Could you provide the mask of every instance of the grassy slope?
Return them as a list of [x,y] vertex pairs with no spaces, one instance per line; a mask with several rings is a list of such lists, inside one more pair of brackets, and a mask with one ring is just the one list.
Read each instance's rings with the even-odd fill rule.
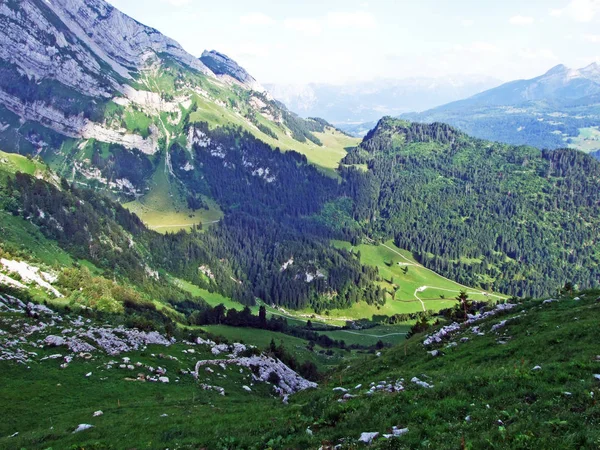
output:
[[195,211],[190,210],[187,206],[176,181],[171,179],[165,168],[165,162],[163,158],[152,178],[149,193],[137,200],[123,205],[141,218],[148,227],[162,233],[178,231],[182,229],[188,229],[197,224],[209,225],[221,219],[223,215],[218,205],[210,199],[204,198],[209,206],[208,210],[203,209]]
[[[197,108],[189,117],[191,123],[202,121],[208,122],[211,127],[234,125],[242,127],[273,147],[278,147],[284,151],[294,150],[307,156],[308,160],[329,176],[337,177],[336,170],[341,160],[347,153],[346,148],[358,145],[359,139],[346,136],[333,129],[328,129],[322,133],[314,133],[325,145],[318,146],[309,141],[302,143],[290,137],[280,128],[260,115],[256,114],[258,122],[269,128],[278,136],[276,140],[262,132],[239,113],[215,101],[193,94],[193,101]],[[209,210],[199,210],[194,212],[188,209],[179,191],[178,186],[172,183],[169,176],[164,172],[164,161],[159,164],[151,182],[150,191],[138,200],[124,205],[137,214],[149,227],[161,232],[173,232],[183,229],[188,229],[193,225],[200,223],[207,224],[221,219],[222,213],[217,204],[209,198],[204,198],[209,206]],[[210,79],[217,100],[232,99],[241,102],[230,89]],[[181,123],[175,125],[163,120],[173,139],[180,139],[183,131]],[[168,78],[158,76],[156,80],[158,86],[170,89],[168,85],[163,86]],[[182,116],[188,113],[182,110]],[[153,81],[148,86],[155,86]],[[145,122],[139,128],[144,128]]]
[[579,135],[576,137],[570,138],[571,142],[568,146],[572,148],[578,149],[583,151],[587,153],[595,151],[600,149],[600,131],[596,125],[595,127],[581,128],[579,130]]
[[[240,386],[251,382],[234,367],[224,371],[217,368],[214,376],[208,374],[201,380],[224,388],[228,395],[222,398],[215,392],[200,390],[191,376],[182,376],[179,382],[175,382],[179,368],[188,369],[200,358],[213,358],[207,353],[187,356],[181,352],[187,346],[175,345],[165,352],[179,358],[180,362],[152,357],[151,354],[165,353],[164,347],[151,347],[145,352],[135,352],[129,355],[133,361],[164,367],[172,380],[170,384],[129,382],[123,379],[138,373],[119,369],[107,370],[99,367],[114,358],[103,357],[87,362],[80,360],[65,370],[58,369],[60,362],[52,360],[34,364],[32,369],[0,362],[4,381],[0,389],[5,411],[0,426],[0,448],[69,448],[73,445],[83,445],[87,448],[119,448],[134,446],[138,448],[170,448],[175,442],[191,446],[195,444],[214,445],[230,435],[231,427],[236,422],[246,437],[241,440],[248,443],[261,438],[271,425],[270,416],[264,412],[278,407],[280,400],[268,396],[269,388],[265,385],[254,387],[252,393],[245,392]],[[92,423],[96,428],[79,434],[70,434],[79,423]],[[103,410],[104,416],[92,418],[93,411]],[[17,438],[6,438],[15,431],[20,431]],[[55,348],[39,354],[57,353]],[[89,371],[94,374],[88,378],[84,377]],[[248,417],[254,418],[250,423]]]
[[299,361],[304,361],[308,360],[313,362],[323,371],[331,369],[339,364],[346,357],[351,357],[354,353],[347,352],[339,349],[333,349],[334,355],[328,356],[324,355],[325,350],[319,346],[315,346],[315,351],[312,352],[307,349],[308,341],[303,339],[277,332],[266,330],[247,328],[240,328],[221,325],[209,325],[200,327],[200,328],[209,333],[214,335],[223,337],[231,342],[241,342],[257,346],[259,348],[263,349],[267,348],[273,339],[278,346],[282,342],[287,351],[295,357]]
[[8,248],[12,251],[22,251],[24,255],[37,260],[47,265],[60,267],[73,265],[73,260],[71,256],[63,250],[53,241],[49,240],[33,225],[29,222],[19,217],[15,217],[3,211],[0,211],[0,232],[2,236],[1,240],[4,244],[8,244]]
[[46,168],[44,164],[34,159],[30,159],[20,155],[11,153],[6,153],[0,150],[0,166],[2,169],[12,173],[19,171],[33,175],[39,172],[46,172]]
[[345,341],[347,345],[357,344],[364,345],[374,345],[380,340],[387,344],[395,345],[405,341],[406,334],[411,328],[411,324],[404,324],[400,325],[383,325],[362,330],[345,330],[321,332],[335,340],[341,340]]
[[[407,427],[410,432],[394,441],[377,440],[371,448],[434,448],[439,449],[474,448],[554,449],[597,448],[600,443],[600,407],[596,400],[600,392],[600,384],[592,375],[600,371],[597,324],[600,317],[600,303],[595,301],[598,291],[580,301],[569,299],[543,306],[540,301],[529,302],[507,314],[480,323],[485,336],[475,336],[469,329],[452,338],[469,337],[469,341],[444,350],[444,356],[433,358],[422,345],[423,336],[415,336],[404,345],[385,350],[380,358],[369,357],[344,363],[319,388],[292,396],[289,407],[268,395],[268,386],[255,386],[250,394],[240,388],[249,381],[235,368],[227,368],[225,379],[220,369],[214,374],[203,374],[203,381],[226,388],[226,397],[199,389],[191,377],[176,375],[179,368],[191,367],[197,359],[212,358],[206,351],[192,355],[181,352],[188,346],[152,347],[145,352],[131,352],[132,361],[166,367],[172,380],[168,385],[124,381],[130,372],[118,369],[106,370],[101,366],[112,358],[97,355],[93,361],[76,360],[65,370],[58,369],[59,360],[49,360],[24,366],[0,361],[4,381],[0,386],[4,420],[0,421],[0,448],[69,448],[73,445],[89,448],[317,448],[346,438],[346,448],[361,448],[355,443],[361,432],[385,432],[393,426]],[[405,379],[403,392],[365,395],[370,382]],[[339,404],[341,394],[331,391],[335,386],[350,388],[358,397]],[[435,385],[426,390],[409,381],[414,375]],[[94,428],[74,435],[70,432],[80,423],[94,424]],[[512,318],[498,333],[489,331],[493,324]],[[179,357],[179,362],[152,356],[161,352]],[[41,356],[57,353],[56,349],[36,349]],[[92,412],[102,410],[104,415],[93,419]],[[536,365],[543,367],[538,372],[531,369]],[[314,435],[305,433],[308,426]],[[7,437],[18,431],[16,438]]]
[[[387,447],[388,443],[382,442],[381,448],[560,448],[596,448],[600,443],[600,407],[595,400],[600,393],[600,383],[592,377],[600,371],[597,323],[600,318],[600,303],[596,302],[597,292],[580,301],[566,299],[543,306],[540,301],[530,302],[506,315],[482,322],[481,327],[486,336],[477,336],[467,330],[451,339],[457,342],[461,336],[468,337],[469,341],[444,351],[445,355],[437,358],[431,357],[422,346],[423,335],[409,340],[406,347],[394,347],[377,360],[367,359],[331,377],[346,388],[381,380],[405,378],[406,391],[395,394],[379,394],[370,398],[362,396],[345,404],[335,403],[338,396],[325,388],[319,393],[299,394],[295,403],[303,415],[321,423],[314,440],[336,442],[338,438],[349,436],[356,439],[361,432],[385,432],[393,426],[408,427],[410,432],[398,440],[399,447]],[[409,381],[414,375],[435,385],[433,389],[422,389]],[[496,333],[490,331],[491,325],[512,317],[505,328]],[[536,365],[543,367],[538,371],[531,370]]]
[[[73,260],[70,255],[63,250],[53,241],[49,240],[31,223],[19,217],[14,216],[4,211],[0,211],[0,226],[1,240],[7,250],[25,255],[49,266],[72,266]],[[14,173],[18,171],[29,174],[42,176],[47,173],[46,167],[41,163],[16,154],[5,153],[0,151],[0,176],[9,173]]]
[[276,139],[266,135],[240,115],[218,104],[198,96],[194,99],[199,109],[190,115],[190,122],[206,121],[212,126],[221,126],[231,124],[240,126],[252,133],[259,139],[267,143],[273,147],[277,147],[284,151],[293,150],[305,155],[309,161],[322,170],[326,174],[333,177],[337,177],[336,170],[341,160],[347,153],[346,148],[358,146],[360,139],[347,136],[333,129],[328,129],[322,133],[313,133],[323,142],[324,146],[319,146],[309,141],[302,143],[287,135],[284,131],[262,116],[257,115],[258,122],[270,128],[277,135]]
[[[398,248],[390,241],[383,244],[388,246],[363,244],[353,248],[349,242],[335,241],[332,244],[339,248],[352,249],[361,253],[361,262],[366,265],[377,267],[381,276],[385,281],[379,284],[389,291],[393,291],[393,285],[389,281],[393,280],[398,289],[394,300],[390,297],[383,307],[370,306],[365,303],[360,303],[347,310],[338,310],[330,311],[330,317],[362,317],[371,318],[378,315],[389,315],[422,311],[424,307],[415,296],[415,294],[422,300],[426,308],[436,311],[453,306],[456,302],[454,299],[461,289],[467,289],[472,300],[488,300],[486,296],[482,295],[482,291],[468,288],[445,278],[432,271],[421,266],[417,263],[409,252]],[[423,286],[428,287],[421,292],[416,291]],[[404,275],[403,268],[408,267],[408,272]],[[387,266],[390,262],[394,262],[391,266]],[[445,299],[440,298],[445,295]]]

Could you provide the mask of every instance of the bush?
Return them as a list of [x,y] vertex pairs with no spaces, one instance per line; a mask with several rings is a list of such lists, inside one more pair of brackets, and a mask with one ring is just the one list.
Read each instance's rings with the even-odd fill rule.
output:
[[273,371],[269,373],[267,381],[275,385],[279,385],[280,380],[280,376],[275,372]]

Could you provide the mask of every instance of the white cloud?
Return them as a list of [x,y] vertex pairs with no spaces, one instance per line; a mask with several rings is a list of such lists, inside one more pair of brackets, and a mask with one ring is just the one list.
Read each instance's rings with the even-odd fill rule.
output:
[[318,36],[322,30],[322,26],[319,20],[312,18],[291,18],[284,20],[284,26],[288,29],[295,31],[297,31],[309,36]]
[[471,27],[474,23],[474,21],[470,19],[464,19],[461,21],[461,25],[464,27]]
[[371,29],[375,27],[377,23],[375,18],[371,13],[363,11],[355,11],[353,12],[329,12],[326,16],[314,17],[290,18],[284,20],[283,24],[288,29],[300,32],[308,36],[317,36],[321,34],[324,29]]
[[583,37],[587,42],[596,43],[600,43],[600,35],[596,34],[587,34]]
[[570,0],[566,7],[561,9],[552,9],[549,14],[556,17],[566,16],[578,22],[591,22],[596,15],[600,14],[600,0]]
[[520,57],[529,61],[534,60],[553,61],[557,61],[559,58],[549,49],[537,49],[523,48],[518,51],[517,54]]
[[184,6],[190,4],[191,2],[191,0],[160,0],[164,3],[167,3],[173,6],[178,7]]
[[244,25],[251,25],[264,26],[273,24],[275,22],[273,18],[263,13],[258,12],[254,12],[240,17],[240,23]]
[[532,17],[517,15],[510,18],[509,21],[510,24],[515,25],[521,26],[533,24],[534,20]]
[[499,50],[497,46],[491,43],[487,42],[474,42],[466,49],[470,51],[470,52],[477,53],[482,53],[480,52],[487,53],[495,53]]
[[355,12],[331,12],[327,14],[326,22],[328,26],[338,28],[358,28],[363,29],[374,28],[376,24],[375,18],[371,13],[363,11],[357,11]]

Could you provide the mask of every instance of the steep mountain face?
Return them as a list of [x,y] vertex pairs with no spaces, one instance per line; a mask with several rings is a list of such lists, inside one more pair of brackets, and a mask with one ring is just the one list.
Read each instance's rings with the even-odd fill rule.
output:
[[557,148],[569,146],[588,151],[600,148],[594,135],[592,140],[589,136],[590,129],[596,125],[600,116],[600,67],[596,62],[577,71],[560,64],[541,76],[528,80],[516,80],[465,99],[448,104],[420,113],[405,114],[401,117],[411,120],[426,122],[442,122],[449,123],[474,136],[486,139],[501,141],[513,144],[527,144],[545,148]]
[[[144,262],[152,273],[157,266],[148,260],[149,247],[163,262],[175,265],[161,269],[200,286],[217,283],[219,292],[249,305],[258,296],[274,304],[299,307],[320,303],[325,294],[355,291],[351,298],[362,298],[358,291],[374,291],[373,274],[363,275],[361,265],[328,245],[329,232],[302,219],[319,211],[323,204],[338,193],[335,169],[349,146],[358,143],[320,119],[303,120],[270,97],[250,75],[229,58],[212,51],[202,57],[215,71],[154,29],[141,25],[101,0],[7,1],[0,4],[0,150],[40,158],[62,179],[56,189],[24,178],[8,188],[4,209],[31,221],[47,239],[60,243],[77,259],[86,258],[124,280],[150,280]],[[166,256],[159,250],[161,238],[146,229],[140,233],[154,241],[137,252],[135,244],[127,251],[126,233],[112,240],[117,226],[109,222],[104,230],[101,218],[89,224],[77,200],[79,187],[104,192],[138,214],[144,223],[164,232],[210,224],[215,230],[161,241],[177,253]],[[282,274],[280,267],[294,255],[294,267]],[[112,203],[102,214],[126,214]],[[166,301],[170,294],[157,291],[156,296]],[[163,278],[165,291],[173,287]],[[92,200],[79,197],[87,206]]]
[[9,63],[16,71],[34,81],[52,79],[85,95],[96,97],[110,97],[117,91],[122,93],[126,91],[125,83],[134,79],[140,70],[149,66],[161,55],[167,55],[197,71],[210,75],[211,71],[200,61],[188,54],[173,40],[123,14],[103,0],[60,0],[49,2],[33,0],[3,2],[0,6],[0,31],[2,38],[0,49],[0,56],[5,63]]
[[201,61],[217,75],[225,77],[228,76],[241,83],[250,89],[259,92],[265,92],[265,89],[243,68],[230,58],[225,55],[214,50],[210,51],[204,51],[200,59]]
[[[271,146],[315,155],[322,142],[314,133],[330,133],[334,130],[327,124],[304,121],[271,98],[257,81],[235,62],[218,52],[205,52],[200,59],[190,55],[171,39],[123,14],[103,0],[11,1],[0,4],[0,149],[23,154],[39,154],[57,171],[72,181],[99,186],[130,198],[146,196],[158,185],[177,186],[168,194],[185,210],[188,189],[176,176],[170,161],[170,146],[176,142],[189,149],[194,144],[189,124],[204,122],[212,126],[241,126]],[[336,143],[339,135],[328,142],[343,151],[343,144]]]
[[387,79],[341,85],[320,84],[316,83],[305,85],[270,84],[266,87],[275,97],[303,116],[313,116],[324,117],[346,131],[357,131],[352,127],[358,124],[379,120],[383,115],[397,115],[410,111],[420,111],[475,94],[497,85],[501,82],[493,78],[464,76],[460,78],[433,78]]

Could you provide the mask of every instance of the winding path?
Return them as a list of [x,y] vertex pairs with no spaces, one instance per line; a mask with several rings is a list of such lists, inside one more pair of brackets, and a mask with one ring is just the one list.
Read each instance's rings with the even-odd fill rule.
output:
[[[418,263],[412,261],[395,249],[388,246],[384,243],[377,244],[374,240],[368,237],[364,237],[371,245],[380,245],[409,262],[405,265],[410,265],[421,268],[438,276],[445,280],[455,284],[463,288],[467,291],[467,294],[474,295],[482,294],[488,296],[500,299],[505,299],[506,297],[495,294],[485,293],[482,291],[474,291],[469,287],[448,278]],[[430,286],[421,286],[415,290],[413,294],[416,299],[421,303],[423,311],[427,311],[424,301],[416,293],[424,292],[427,289],[435,289],[437,290],[455,293],[460,293],[460,290],[455,290]]]
[[366,336],[378,338],[382,338],[392,336],[402,335],[406,335],[407,333],[406,332],[400,333],[391,333],[382,335],[378,335],[363,333],[355,332],[347,330],[339,330],[342,332],[348,333],[350,334],[362,336]]

